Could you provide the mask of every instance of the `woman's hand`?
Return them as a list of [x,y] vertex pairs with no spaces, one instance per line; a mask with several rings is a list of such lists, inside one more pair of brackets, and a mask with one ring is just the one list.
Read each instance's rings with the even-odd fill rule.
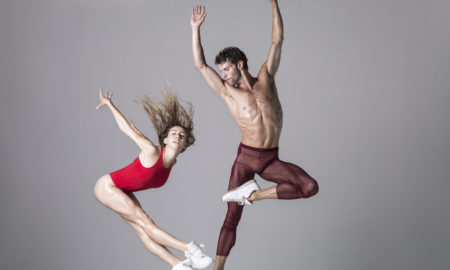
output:
[[111,103],[111,98],[113,94],[106,91],[105,95],[103,94],[102,89],[101,87],[99,90],[99,95],[100,101],[99,106],[98,104],[96,108],[97,110],[99,109],[105,105],[107,105]]

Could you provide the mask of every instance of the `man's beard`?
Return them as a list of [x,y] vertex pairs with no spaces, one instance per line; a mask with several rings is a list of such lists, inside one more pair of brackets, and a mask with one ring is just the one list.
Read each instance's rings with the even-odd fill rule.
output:
[[231,85],[236,88],[238,88],[240,84],[241,76],[239,76],[236,80],[232,81],[232,84]]

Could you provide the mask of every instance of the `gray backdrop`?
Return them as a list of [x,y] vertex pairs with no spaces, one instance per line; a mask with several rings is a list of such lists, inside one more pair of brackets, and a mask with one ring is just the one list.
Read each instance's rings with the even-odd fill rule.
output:
[[[101,175],[125,166],[138,154],[138,148],[118,130],[108,109],[96,110],[99,86],[113,91],[115,104],[150,138],[155,140],[153,129],[144,112],[133,101],[143,90],[158,98],[161,86],[168,80],[181,98],[194,103],[196,144],[180,157],[167,184],[163,188],[136,193],[143,206],[160,226],[186,241],[195,239],[205,243],[210,254],[215,255],[217,237],[227,208],[219,199],[227,187],[229,174],[241,135],[222,100],[209,89],[192,64],[190,17],[191,7],[197,3],[206,4],[208,15],[201,31],[207,60],[211,65],[216,53],[225,46],[237,45],[248,54],[250,71],[255,74],[267,56],[271,32],[271,7],[268,0],[188,1],[170,1],[2,0],[0,6],[0,124],[1,130],[0,269],[171,269],[166,264],[147,252],[133,231],[115,214],[97,202],[92,193],[93,185]],[[449,104],[450,100],[450,1],[443,1],[279,0],[285,27],[285,41],[277,82],[285,116],[280,146],[280,158],[300,165],[320,182],[320,193],[311,199],[290,201],[263,201],[246,208],[238,232],[238,241],[227,263],[228,269],[308,269],[313,270],[450,269],[450,186],[449,182],[450,146]]]

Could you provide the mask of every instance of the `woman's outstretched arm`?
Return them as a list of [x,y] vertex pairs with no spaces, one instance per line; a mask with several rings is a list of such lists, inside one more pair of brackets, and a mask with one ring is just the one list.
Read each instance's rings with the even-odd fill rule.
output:
[[136,128],[131,120],[128,121],[124,116],[114,105],[111,100],[112,94],[106,91],[104,95],[101,87],[99,93],[100,102],[96,108],[97,110],[106,105],[110,109],[117,124],[120,130],[123,132],[135,142],[141,150],[153,151],[157,150],[153,143],[148,139]]

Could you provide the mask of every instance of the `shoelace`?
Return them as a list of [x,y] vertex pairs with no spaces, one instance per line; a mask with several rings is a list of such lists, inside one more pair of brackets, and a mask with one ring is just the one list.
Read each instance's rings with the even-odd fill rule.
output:
[[[202,252],[201,257],[205,257],[206,255],[205,245],[202,243],[198,245],[197,246],[199,250],[200,248],[201,254]],[[188,251],[186,255],[190,255],[185,257],[188,257],[190,260],[190,257],[194,254]]]
[[206,256],[206,254],[205,245],[202,243],[198,245],[203,254],[202,253],[202,257]]
[[[188,266],[192,266],[194,263],[192,258],[193,256],[193,254],[189,252],[186,253],[188,254],[186,254]],[[198,245],[198,247],[202,253],[200,258],[206,257],[206,254],[205,245],[202,243]]]

